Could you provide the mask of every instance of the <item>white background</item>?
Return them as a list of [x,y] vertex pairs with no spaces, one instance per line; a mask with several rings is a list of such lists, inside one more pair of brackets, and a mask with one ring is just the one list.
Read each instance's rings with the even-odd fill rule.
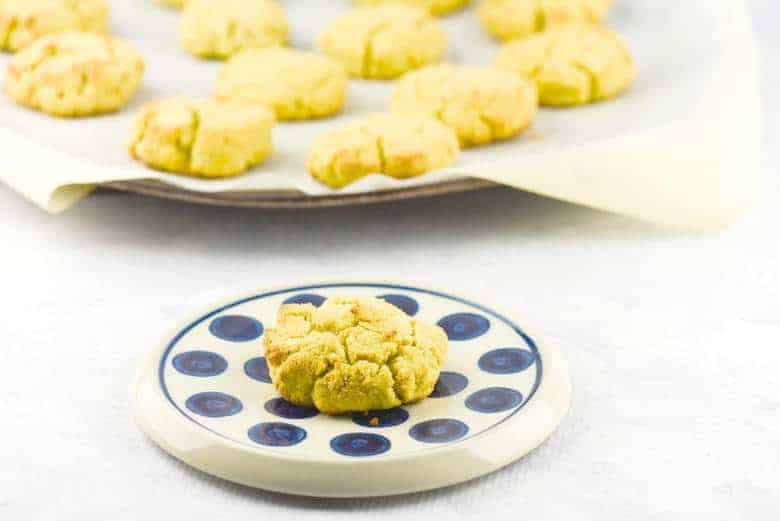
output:
[[[780,219],[780,127],[779,8],[774,0],[751,0],[762,51],[766,118],[763,201],[753,215],[724,233],[701,236],[687,235],[505,189],[385,206],[292,213],[198,207],[106,193],[89,198],[64,215],[52,217],[0,186],[0,243],[3,338],[0,342],[0,520],[26,520],[302,520],[326,518],[394,519],[663,520],[771,520],[780,517],[780,242],[776,225]],[[142,358],[174,325],[216,300],[257,287],[337,277],[352,279],[394,279],[483,295],[495,308],[513,310],[520,321],[560,347],[570,362],[574,388],[572,411],[548,442],[524,460],[488,477],[440,491],[395,498],[356,501],[301,499],[237,487],[188,469],[152,445],[131,422],[128,400],[129,384]]]

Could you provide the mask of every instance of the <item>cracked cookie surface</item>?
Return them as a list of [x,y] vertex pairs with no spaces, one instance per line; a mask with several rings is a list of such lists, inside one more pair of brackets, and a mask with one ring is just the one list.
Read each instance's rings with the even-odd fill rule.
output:
[[446,35],[436,20],[421,8],[402,4],[389,4],[373,7],[360,7],[354,8],[332,22],[320,36],[319,45],[324,52],[344,65],[352,76],[370,79],[394,79],[406,72],[439,60],[446,50]]
[[280,48],[261,50],[247,50],[236,55],[223,67],[216,84],[215,95],[220,100],[266,105],[272,107],[279,120],[298,120],[318,118],[335,114],[341,110],[345,102],[347,89],[347,75],[343,66],[334,60],[314,53]]
[[403,3],[423,8],[431,14],[436,15],[442,15],[462,8],[469,4],[471,0],[353,0],[356,5],[377,5],[391,3]]
[[307,168],[313,177],[334,188],[343,187],[369,174],[380,173],[397,178],[406,178],[421,175],[429,171],[450,166],[456,161],[459,154],[459,147],[456,135],[452,130],[435,119],[423,116],[403,116],[388,114],[378,114],[346,124],[342,127],[331,130],[320,136],[313,145],[307,163]]
[[227,177],[239,174],[264,161],[272,152],[272,129],[275,119],[271,110],[263,106],[249,106],[206,100],[192,100],[184,98],[175,98],[147,104],[138,114],[129,143],[129,152],[135,158],[156,169],[182,174],[207,177]]
[[25,47],[41,36],[68,31],[85,31],[103,33],[107,30],[108,5],[105,0],[0,0],[0,49],[15,52]]
[[182,12],[180,24],[180,38],[185,49],[195,56],[206,58],[225,59],[244,49],[269,47],[286,44],[289,34],[289,26],[283,10],[275,0],[222,0],[216,3],[212,0],[188,0]]
[[9,63],[5,91],[16,103],[60,117],[79,117],[115,111],[122,107],[136,92],[144,72],[144,63],[141,54],[129,43],[118,39],[93,33],[73,32],[63,32],[42,37],[15,55]]
[[431,66],[407,74],[399,81],[391,100],[392,112],[399,114],[425,114],[436,118],[454,130],[462,147],[481,145],[510,138],[522,132],[533,122],[538,108],[537,90],[533,82],[496,68],[443,64]]
[[629,87],[636,78],[637,70],[635,63],[626,45],[616,33],[603,27],[583,23],[567,25],[526,39],[504,44],[493,64],[522,77],[527,77],[536,82],[539,90],[541,104],[552,106],[574,106],[615,97]]
[[478,10],[480,21],[484,29],[495,38],[502,40],[508,40],[526,37],[538,32],[563,24],[578,21],[597,23],[605,17],[613,0],[483,0]]
[[264,337],[265,354],[275,387],[284,398],[297,405],[313,406],[325,414],[339,414],[387,409],[426,398],[432,392],[447,354],[447,335],[441,328],[412,318],[391,304],[372,298],[332,297],[318,308],[310,304],[283,305],[279,311],[276,327],[266,330]]

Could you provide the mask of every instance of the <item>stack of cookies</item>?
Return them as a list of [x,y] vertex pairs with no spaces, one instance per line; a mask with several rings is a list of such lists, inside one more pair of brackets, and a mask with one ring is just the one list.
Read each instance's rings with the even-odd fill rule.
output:
[[[482,0],[475,11],[483,29],[502,44],[493,62],[480,67],[440,63],[447,50],[447,34],[436,17],[464,8],[470,0],[354,0],[355,6],[334,19],[318,38],[319,52],[287,48],[291,25],[277,0],[221,0],[217,10],[211,0],[157,0],[163,4],[181,9],[179,34],[182,47],[199,59],[225,60],[210,100],[175,98],[148,103],[137,116],[129,144],[130,155],[150,167],[183,175],[222,177],[238,175],[265,161],[273,152],[272,131],[276,122],[300,121],[331,117],[344,111],[350,80],[397,82],[389,106],[373,115],[327,131],[314,142],[306,164],[311,176],[336,189],[375,172],[402,179],[455,165],[462,148],[482,146],[521,135],[537,118],[539,105],[561,107],[581,105],[614,97],[629,87],[636,75],[636,67],[622,39],[601,24],[612,0]],[[83,117],[120,110],[137,91],[144,72],[144,60],[130,43],[107,35],[107,0],[0,0],[0,49],[17,53],[9,64],[5,91],[19,104],[59,117]]]

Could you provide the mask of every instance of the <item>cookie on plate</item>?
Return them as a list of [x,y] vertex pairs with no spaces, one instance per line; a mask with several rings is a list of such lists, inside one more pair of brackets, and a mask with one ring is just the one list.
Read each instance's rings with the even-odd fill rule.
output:
[[439,60],[446,50],[446,35],[436,20],[421,8],[402,4],[389,4],[373,7],[360,7],[352,9],[331,23],[319,38],[319,45],[324,52],[344,65],[352,76],[370,79],[393,79],[408,71]]
[[0,0],[0,49],[14,52],[28,45],[41,36],[66,31],[85,31],[103,33],[107,30],[109,8],[105,0]]
[[314,407],[326,414],[339,414],[387,409],[422,400],[432,393],[447,355],[448,337],[441,327],[412,318],[395,306],[379,299],[362,297],[330,297],[319,307],[309,304],[282,305],[278,315],[276,327],[267,329],[264,336],[265,353],[273,383],[283,397],[296,405]]
[[526,39],[504,44],[494,62],[496,66],[536,82],[539,90],[541,104],[551,106],[575,106],[611,98],[618,95],[632,84],[637,74],[636,65],[626,45],[616,33],[604,27],[581,23],[557,28]]
[[340,111],[345,103],[347,88],[347,74],[341,63],[315,53],[282,48],[259,49],[245,50],[234,56],[223,68],[216,83],[216,97],[221,100],[264,104],[272,107],[279,120],[298,120],[318,118],[332,115]]
[[307,168],[313,177],[334,188],[340,188],[368,174],[380,173],[397,178],[407,178],[417,176],[433,170],[449,166],[455,162],[459,154],[458,141],[453,131],[435,119],[422,116],[403,116],[388,114],[376,114],[328,131],[314,141],[307,163]]
[[188,0],[181,14],[180,33],[182,44],[187,51],[196,56],[204,58],[225,59],[242,50],[252,48],[262,48],[284,44],[288,41],[289,27],[283,10],[275,0],[222,0],[216,3],[212,0]]
[[129,144],[129,151],[133,157],[154,168],[181,174],[208,177],[227,177],[239,174],[264,161],[272,152],[272,130],[275,120],[272,111],[264,106],[242,105],[206,100],[192,100],[184,98],[175,98],[147,104],[138,114]]
[[407,115],[414,114],[426,114],[437,118],[455,131],[462,146],[466,147],[486,144],[498,140],[508,139],[522,132],[534,121],[538,108],[537,88],[532,81],[496,68],[443,64],[430,66],[407,74],[398,83],[392,97],[391,108],[394,113]]
[[377,5],[389,3],[404,3],[424,8],[430,13],[434,15],[442,15],[462,8],[469,4],[471,0],[354,0],[354,3],[360,5]]
[[613,0],[483,0],[479,8],[478,13],[483,28],[494,37],[501,40],[508,40],[525,37],[558,25],[575,21],[583,21],[593,23],[599,22],[607,13]]
[[53,115],[63,117],[80,117],[116,111],[123,106],[137,91],[144,72],[144,62],[140,53],[128,42],[108,36],[83,32],[62,32],[42,37],[15,55],[9,62],[5,91],[17,103]]

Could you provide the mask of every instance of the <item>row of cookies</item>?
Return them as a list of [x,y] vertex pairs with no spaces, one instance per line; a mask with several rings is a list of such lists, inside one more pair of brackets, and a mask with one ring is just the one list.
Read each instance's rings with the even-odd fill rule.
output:
[[[537,111],[538,93],[536,85],[542,87],[542,103],[549,105],[579,104],[609,97],[626,87],[634,75],[633,62],[619,39],[611,31],[588,24],[571,24],[504,47],[491,68],[439,65],[406,74],[397,87],[391,105],[391,114],[378,114],[329,131],[315,142],[306,165],[312,175],[332,187],[341,187],[368,173],[382,173],[396,177],[408,177],[453,164],[461,146],[477,146],[517,135],[530,125]],[[300,51],[277,49],[243,51],[231,59],[220,74],[216,88],[217,98],[234,102],[271,105],[280,119],[305,119],[337,113],[343,104],[346,83],[333,60]],[[345,66],[352,76],[376,79],[393,78],[441,57],[447,40],[435,21],[419,9],[396,4],[369,9],[356,9],[346,13],[330,25],[320,37],[320,45],[325,53]],[[522,70],[514,62],[513,57],[521,57]],[[589,65],[594,72],[586,75]]]
[[[211,0],[157,0],[165,5],[184,8],[181,21],[180,34],[183,46],[194,55],[207,58],[225,59],[246,48],[286,44],[289,32],[289,26],[283,11],[277,3],[258,0],[250,2],[223,0],[218,11],[214,9]],[[605,17],[613,0],[481,0],[478,11],[479,19],[486,32],[502,41],[526,37],[558,25],[575,21],[598,23]],[[390,4],[403,4],[421,8],[431,15],[443,15],[466,6],[471,0],[353,0],[356,5],[371,6]]]
[[[368,173],[379,172],[398,177],[407,177],[450,165],[456,160],[460,146],[475,146],[517,135],[530,125],[537,112],[537,99],[548,105],[572,105],[610,97],[626,87],[635,73],[632,60],[619,38],[605,28],[577,23],[504,45],[491,68],[439,65],[408,73],[398,84],[391,105],[392,114],[379,115],[330,131],[316,141],[307,164],[312,175],[330,186],[340,187]],[[138,116],[130,146],[131,155],[157,169],[209,177],[235,175],[263,161],[271,152],[271,129],[276,119],[291,120],[324,117],[342,110],[346,94],[346,70],[355,77],[392,78],[439,59],[446,46],[446,37],[433,18],[421,9],[395,4],[349,11],[334,22],[320,37],[320,45],[329,57],[284,48],[250,49],[232,57],[218,77],[215,101],[168,100],[147,105]],[[76,116],[116,110],[134,93],[143,71],[143,61],[128,43],[78,32],[44,37],[12,60],[6,90],[16,101],[57,115]],[[538,0],[549,5],[582,0]],[[189,9],[200,0],[190,0]],[[249,5],[241,0],[234,5]]]
[[[391,114],[380,114],[331,130],[315,142],[307,164],[312,176],[333,187],[341,187],[373,171],[399,177],[408,177],[450,165],[456,160],[461,146],[475,146],[514,136],[529,126],[537,111],[537,94],[534,82],[494,68],[460,67],[449,65],[430,66],[408,75],[398,84]],[[320,36],[320,45],[325,55],[279,47],[247,49],[236,54],[223,66],[216,83],[214,103],[223,102],[223,111],[241,113],[236,105],[271,108],[278,120],[298,120],[324,117],[342,111],[347,93],[347,75],[377,79],[389,79],[438,60],[446,47],[446,34],[428,13],[418,7],[398,3],[372,7],[354,8],[335,20]],[[206,110],[201,103],[181,99],[148,105],[139,119],[130,149],[133,156],[156,168],[210,176],[233,175],[224,161],[204,167],[203,162],[185,165],[186,153],[174,158],[176,150],[164,145],[155,147],[154,142],[166,143],[176,136],[187,135],[186,142],[201,143],[190,129],[202,130],[204,122],[201,112],[214,116],[216,111]],[[230,135],[223,135],[222,140],[231,141]],[[181,116],[175,119],[169,115],[175,112]],[[199,1],[191,0],[188,9]]]

